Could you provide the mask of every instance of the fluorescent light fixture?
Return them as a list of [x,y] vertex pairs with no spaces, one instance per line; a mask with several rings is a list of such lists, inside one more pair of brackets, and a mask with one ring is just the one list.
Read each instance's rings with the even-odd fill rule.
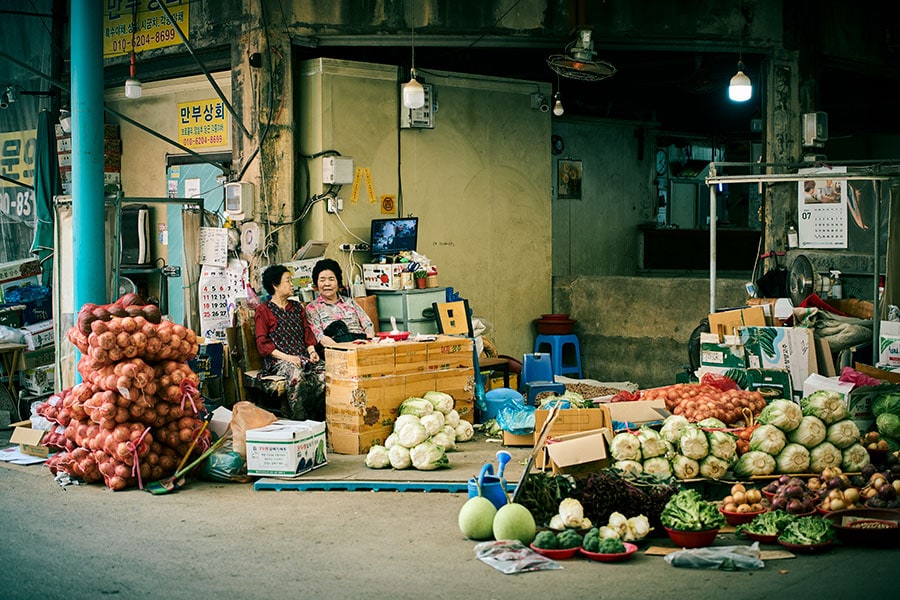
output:
[[416,77],[415,68],[412,68],[410,73],[411,79],[403,87],[402,96],[403,106],[408,109],[414,109],[421,108],[425,103],[425,91],[423,86],[417,81]]
[[744,102],[750,99],[752,95],[752,84],[750,79],[743,71],[744,64],[739,61],[738,66],[738,72],[731,78],[728,90],[729,99],[735,102]]

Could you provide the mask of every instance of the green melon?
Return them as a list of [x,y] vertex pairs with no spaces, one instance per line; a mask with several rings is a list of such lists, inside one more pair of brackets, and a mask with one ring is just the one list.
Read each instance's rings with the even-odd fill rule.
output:
[[493,535],[496,540],[518,540],[527,546],[533,541],[536,533],[536,526],[533,516],[525,506],[517,503],[509,503],[500,508],[494,518],[492,527]]
[[460,531],[468,538],[474,540],[487,540],[492,538],[493,522],[497,510],[493,503],[481,496],[476,496],[468,500],[459,511],[458,520]]

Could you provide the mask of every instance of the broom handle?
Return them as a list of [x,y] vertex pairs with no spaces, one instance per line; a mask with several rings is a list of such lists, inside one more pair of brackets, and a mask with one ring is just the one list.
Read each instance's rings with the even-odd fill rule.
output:
[[226,433],[215,442],[202,454],[196,459],[181,470],[177,471],[173,476],[175,478],[181,477],[183,474],[191,470],[207,458],[227,440],[230,436]]
[[204,421],[199,431],[192,441],[187,451],[178,466],[176,472],[181,470],[184,466],[200,438],[203,434],[211,420],[212,414],[211,412],[207,412],[204,417]]

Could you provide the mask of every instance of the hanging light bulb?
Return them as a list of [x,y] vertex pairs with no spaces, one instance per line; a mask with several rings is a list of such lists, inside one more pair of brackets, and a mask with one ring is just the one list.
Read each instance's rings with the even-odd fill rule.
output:
[[561,101],[560,93],[556,92],[554,95],[554,101],[555,99],[554,105],[552,111],[555,116],[562,116],[565,111],[564,107]]
[[752,95],[752,84],[750,79],[743,71],[744,66],[741,60],[738,63],[738,72],[731,78],[728,90],[729,99],[735,102],[744,102],[750,99]]
[[410,69],[410,81],[404,85],[402,95],[403,106],[408,109],[414,109],[421,108],[425,103],[425,90],[421,83],[417,82],[415,68]]
[[136,59],[135,54],[132,50],[130,57],[130,77],[125,80],[125,96],[130,99],[140,98],[142,94],[142,84],[140,80],[135,77],[136,73]]

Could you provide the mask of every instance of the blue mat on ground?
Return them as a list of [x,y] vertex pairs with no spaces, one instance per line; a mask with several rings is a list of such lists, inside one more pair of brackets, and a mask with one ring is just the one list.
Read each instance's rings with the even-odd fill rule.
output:
[[[284,490],[307,491],[395,491],[405,492],[412,491],[430,492],[434,491],[456,493],[468,492],[468,482],[429,482],[425,481],[415,482],[383,481],[366,480],[360,481],[332,480],[296,480],[272,478],[261,478],[254,483],[254,491],[269,490],[280,491]],[[507,483],[507,492],[514,492],[516,484]]]

